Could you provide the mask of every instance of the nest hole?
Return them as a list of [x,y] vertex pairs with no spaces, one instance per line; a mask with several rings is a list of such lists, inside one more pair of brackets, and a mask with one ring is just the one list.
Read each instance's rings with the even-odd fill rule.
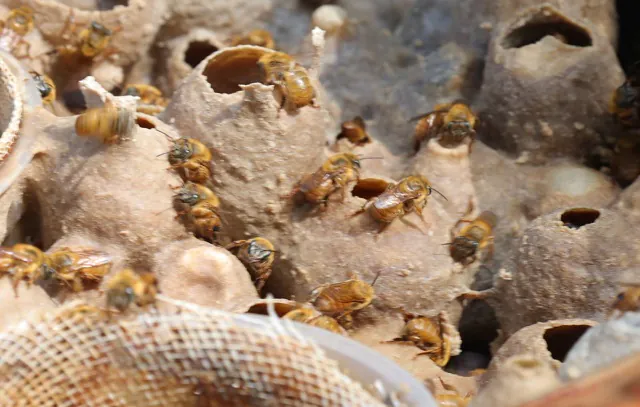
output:
[[354,187],[351,192],[353,196],[367,200],[380,195],[385,191],[389,183],[385,180],[374,178],[366,178],[364,179],[360,179]]
[[597,210],[588,208],[575,208],[564,211],[561,216],[561,220],[566,227],[573,229],[578,229],[583,226],[594,223],[599,217],[601,213]]
[[78,114],[82,112],[87,108],[85,99],[82,93],[79,89],[75,89],[77,90],[67,91],[62,94],[62,98],[65,106],[72,114]]
[[563,363],[569,351],[580,338],[592,326],[586,325],[565,325],[547,329],[544,334],[543,337],[547,345],[547,347],[553,358]]
[[470,374],[474,370],[487,368],[492,358],[490,344],[497,338],[499,326],[494,309],[485,300],[472,300],[464,308],[461,317],[458,328],[461,338],[461,352],[458,356],[452,357],[450,361],[445,368],[447,372],[465,376]]
[[201,62],[210,55],[218,50],[218,48],[210,43],[206,41],[191,41],[188,46],[184,56],[184,61],[193,68],[194,68]]
[[136,119],[136,123],[139,127],[147,129],[152,129],[156,128],[155,124],[151,121],[145,117],[137,116]]
[[240,85],[245,85],[262,82],[263,75],[257,64],[258,61],[265,53],[264,49],[239,46],[241,47],[231,48],[218,54],[214,57],[210,59],[203,72],[203,74],[212,88],[216,93],[223,93],[228,94],[237,92],[241,90]]
[[114,9],[117,6],[124,6],[126,7],[130,4],[128,0],[95,0],[91,1],[83,0],[58,0],[58,2],[70,7],[81,10],[91,10],[106,11]]
[[521,48],[538,42],[547,36],[552,36],[565,44],[577,47],[588,47],[592,45],[592,39],[588,31],[584,28],[576,24],[566,17],[548,8],[543,8],[527,20],[525,24],[514,29],[507,34],[502,43],[503,47],[507,49],[516,48]]
[[637,16],[640,15],[640,3],[636,0],[617,0],[616,5],[618,20],[618,47],[617,51],[619,60],[626,73],[631,74],[630,70],[635,62],[640,61],[640,26],[637,21]]
[[44,251],[48,249],[50,244],[44,240],[43,229],[43,219],[40,201],[35,190],[35,186],[32,182],[28,181],[23,192],[23,211],[21,217],[6,236],[2,243],[2,246],[11,246],[20,243],[26,243],[35,246]]

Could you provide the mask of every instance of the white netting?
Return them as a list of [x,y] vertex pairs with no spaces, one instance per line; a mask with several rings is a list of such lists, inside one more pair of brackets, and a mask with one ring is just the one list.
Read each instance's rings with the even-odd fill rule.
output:
[[81,305],[71,304],[37,322],[21,324],[0,336],[0,406],[9,406],[315,406],[383,406],[380,402],[357,383],[340,371],[336,362],[327,358],[317,346],[299,337],[289,328],[276,320],[256,321],[245,316],[197,307],[183,307],[173,310],[151,311],[128,319],[116,318],[107,319],[102,312],[69,312]]

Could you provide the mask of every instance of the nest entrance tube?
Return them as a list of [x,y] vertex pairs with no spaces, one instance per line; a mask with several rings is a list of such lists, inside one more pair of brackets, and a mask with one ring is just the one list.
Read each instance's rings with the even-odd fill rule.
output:
[[568,353],[574,345],[580,338],[591,326],[587,325],[565,325],[551,328],[546,330],[543,336],[546,343],[547,347],[553,358],[563,363]]
[[271,51],[263,48],[247,46],[240,46],[223,50],[214,55],[208,62],[202,73],[206,78],[214,92],[229,94],[237,92],[241,90],[239,85],[247,85],[253,83],[261,83],[263,75],[257,63],[262,56]]
[[538,42],[547,36],[552,36],[565,44],[577,47],[588,47],[592,45],[592,38],[587,30],[566,17],[550,8],[544,7],[529,17],[525,23],[510,31],[505,37],[502,42],[502,46],[507,49],[516,48],[521,48]]
[[561,216],[561,220],[566,227],[573,229],[577,229],[588,224],[594,223],[598,218],[600,216],[600,212],[598,210],[587,208],[575,208],[564,211]]
[[366,178],[364,179],[360,179],[354,187],[351,192],[353,196],[365,199],[367,200],[380,195],[384,192],[389,184],[387,181],[381,179],[373,178]]
[[184,61],[193,68],[197,67],[196,66],[210,55],[217,51],[219,49],[217,47],[206,41],[193,41],[188,44],[188,46],[184,56]]

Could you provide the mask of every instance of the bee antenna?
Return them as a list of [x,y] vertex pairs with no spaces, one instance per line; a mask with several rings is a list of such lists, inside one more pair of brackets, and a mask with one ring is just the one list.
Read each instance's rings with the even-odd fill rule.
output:
[[171,136],[167,133],[160,130],[156,127],[154,129],[163,134],[170,140],[173,141],[177,140]]
[[169,151],[161,153],[157,155],[155,156],[158,157],[169,154],[171,152]]
[[429,189],[436,192],[437,193],[441,196],[447,201],[449,200],[440,192],[436,189],[430,186]]
[[161,211],[155,213],[154,215],[156,216],[167,211],[168,210],[172,209],[174,208],[171,207],[167,208]]
[[369,285],[373,286],[376,282],[382,271],[382,269],[378,271],[375,276],[371,284]]
[[384,157],[380,156],[373,156],[371,157],[359,157],[360,160],[375,159],[384,159]]
[[453,242],[448,242],[450,243],[445,243],[440,245],[446,246],[447,245],[451,245],[452,243]]

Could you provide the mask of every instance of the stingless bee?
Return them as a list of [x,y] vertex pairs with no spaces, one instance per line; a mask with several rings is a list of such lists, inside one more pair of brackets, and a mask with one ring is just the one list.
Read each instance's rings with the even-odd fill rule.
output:
[[53,103],[56,99],[56,89],[55,84],[52,79],[48,76],[34,71],[29,71],[32,77],[41,96],[43,103],[48,104]]
[[180,169],[183,173],[183,177],[186,181],[190,181],[203,184],[210,180],[211,174],[211,163],[212,155],[209,149],[202,143],[195,139],[185,138],[174,139],[174,145],[169,153],[169,162],[171,165],[170,169]]
[[[5,22],[0,23],[0,48],[12,54],[18,58],[25,58],[29,56],[30,47],[30,43],[23,38],[32,31],[34,27],[34,13],[32,9],[26,6],[22,6],[11,10]],[[23,52],[18,54],[17,50],[22,44]]]
[[359,177],[360,162],[361,158],[356,155],[349,153],[340,153],[332,156],[323,163],[322,167],[313,173],[305,175],[294,187],[291,193],[283,198],[291,198],[301,193],[304,197],[306,201],[315,204],[322,203],[326,209],[328,203],[329,197],[340,190],[341,196],[341,200],[345,200],[345,190],[348,184],[358,181]]
[[355,311],[361,310],[370,304],[375,296],[375,291],[373,287],[381,272],[378,272],[371,284],[361,280],[355,275],[348,280],[342,282],[329,284],[324,284],[311,291],[310,298],[310,303],[320,312],[325,315],[335,318],[337,321],[349,324],[351,320],[351,314]]
[[348,335],[345,329],[339,324],[337,320],[331,317],[321,314],[317,311],[311,308],[299,308],[288,312],[281,318],[287,319],[324,329],[338,334],[346,336]]
[[253,45],[271,49],[275,49],[275,43],[269,31],[261,29],[257,29],[250,32],[243,36],[237,36],[231,40],[231,46],[244,45]]
[[75,124],[76,133],[80,136],[85,136],[98,138],[102,142],[106,144],[114,144],[130,137],[136,124],[134,114],[128,109],[111,105],[106,105],[102,107],[88,109],[77,117]]
[[434,396],[437,402],[439,407],[467,407],[472,399],[472,393],[470,392],[463,396],[460,393],[456,387],[448,384],[443,381],[439,376],[438,378],[444,391],[437,391],[433,382],[436,379],[431,379],[427,384],[431,392]]
[[154,274],[150,272],[138,273],[130,269],[124,269],[119,272],[107,282],[106,299],[107,309],[115,309],[121,312],[125,311],[134,303],[141,307],[155,302],[156,293],[159,293],[157,280]]
[[[488,247],[489,251],[489,257],[493,256],[494,244],[493,228],[497,225],[497,217],[492,211],[484,211],[476,218],[470,221],[464,218],[473,212],[473,202],[470,201],[467,214],[454,225],[450,232],[452,241],[449,243],[451,256],[454,261],[466,265],[470,264],[476,260],[478,252]],[[457,234],[455,231],[461,223],[468,223]]]
[[624,127],[636,127],[640,126],[640,81],[637,79],[640,72],[640,60],[631,67],[629,75],[622,85],[613,91],[609,104],[609,111]]
[[83,29],[77,35],[77,26],[75,23],[75,11],[71,9],[69,16],[58,37],[68,42],[64,45],[56,48],[52,53],[57,53],[63,56],[71,56],[73,55],[88,59],[93,59],[100,55],[103,59],[117,51],[109,46],[114,34],[121,30],[121,26],[111,29],[96,21],[92,21]]
[[449,148],[457,147],[467,138],[470,140],[469,145],[470,150],[476,134],[475,130],[476,118],[469,106],[462,102],[454,102],[452,103],[436,105],[434,111],[411,118],[409,122],[418,121],[415,127],[414,136],[414,152],[418,151],[422,142],[431,138],[436,137],[440,145]]
[[235,241],[225,247],[229,250],[237,249],[237,256],[250,270],[254,277],[254,283],[258,292],[262,290],[266,281],[269,277],[272,271],[272,267],[275,257],[275,249],[272,243],[267,239],[260,237],[256,237],[246,240],[241,240]]
[[624,283],[621,285],[626,286],[625,290],[619,293],[614,301],[608,314],[609,317],[615,314],[622,314],[626,312],[636,312],[640,310],[640,283]]
[[178,216],[189,214],[194,206],[203,201],[209,201],[210,204],[216,208],[220,206],[220,202],[218,197],[212,190],[205,186],[188,181],[180,189],[174,196],[174,207]]
[[306,70],[303,66],[295,62],[293,58],[285,53],[279,52],[274,52],[266,54],[259,59],[257,63],[262,72],[264,84],[273,85],[282,98],[281,108],[288,104],[290,106],[296,109],[309,105],[317,108],[314,101],[316,94]]
[[415,211],[424,222],[422,212],[432,191],[436,192],[446,200],[446,197],[430,185],[426,177],[419,175],[407,177],[396,183],[389,183],[386,190],[381,194],[370,199],[365,203],[361,209],[351,216],[356,216],[365,212],[368,212],[372,218],[381,223],[378,233],[381,233],[385,229],[397,218],[402,218],[407,214]]
[[443,327],[444,323],[446,322],[444,314],[442,312],[435,318],[434,318],[406,312],[403,313],[405,324],[401,332],[400,336],[389,341],[385,341],[385,343],[400,343],[414,345],[423,351],[415,355],[414,358],[423,355],[428,355],[434,363],[441,367],[446,365],[449,361],[451,354],[451,342]]
[[74,292],[79,292],[84,290],[83,281],[99,281],[110,271],[112,264],[111,257],[105,253],[91,248],[72,248],[64,247],[58,249],[51,253],[47,254],[47,263],[48,267],[42,270],[41,278],[46,280],[53,278],[66,283],[71,287]]
[[338,133],[337,140],[345,138],[355,145],[357,146],[361,146],[371,142],[371,140],[366,130],[366,124],[361,116],[357,116],[351,120],[346,121],[342,123],[341,128],[341,133]]
[[222,220],[219,213],[219,199],[214,195],[211,197],[200,201],[194,205],[188,213],[188,217],[190,225],[195,236],[206,240],[210,242],[214,241],[217,233],[222,229]]
[[12,276],[14,293],[18,296],[17,288],[19,284],[23,279],[27,279],[27,284],[30,285],[36,280],[41,273],[46,273],[47,263],[47,257],[41,250],[34,246],[27,244],[17,244],[11,247],[0,247],[0,274],[9,274]]
[[151,85],[141,84],[127,84],[121,95],[136,96],[140,98],[138,102],[137,109],[138,112],[152,115],[156,115],[163,111],[169,102],[164,98],[162,92],[157,88]]

